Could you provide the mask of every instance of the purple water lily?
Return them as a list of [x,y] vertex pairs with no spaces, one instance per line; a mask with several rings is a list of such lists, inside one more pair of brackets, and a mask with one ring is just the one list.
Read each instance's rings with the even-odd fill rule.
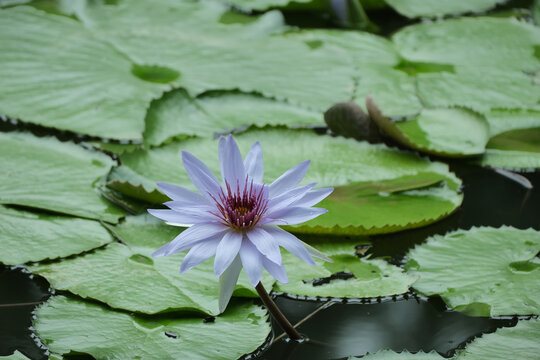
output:
[[269,185],[263,184],[263,161],[261,145],[257,142],[252,146],[244,161],[233,136],[219,138],[219,159],[223,184],[218,180],[208,167],[190,153],[183,151],[182,158],[185,169],[200,194],[171,184],[158,183],[159,188],[173,200],[165,203],[170,209],[148,209],[149,213],[171,224],[190,224],[190,226],[173,240],[156,251],[152,256],[164,256],[191,249],[184,258],[180,270],[181,274],[215,255],[214,272],[220,279],[219,310],[224,311],[234,290],[240,271],[243,266],[251,284],[256,287],[261,278],[263,267],[280,282],[287,283],[288,279],[281,259],[280,246],[284,248],[311,265],[315,265],[312,256],[330,261],[328,257],[277,226],[302,223],[327,212],[325,209],[312,207],[333,192],[332,188],[313,189],[316,183],[297,187],[307,172],[310,162],[305,161],[291,168]]

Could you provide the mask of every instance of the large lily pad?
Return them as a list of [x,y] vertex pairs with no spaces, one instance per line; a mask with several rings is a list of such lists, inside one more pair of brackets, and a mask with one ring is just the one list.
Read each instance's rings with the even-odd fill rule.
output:
[[2,248],[0,255],[0,262],[4,264],[15,265],[33,261],[63,257],[84,252],[103,245],[113,240],[110,234],[98,222],[89,220],[33,213],[26,211],[12,209],[0,206],[0,241]]
[[49,350],[58,354],[79,353],[88,354],[98,359],[177,359],[181,358],[192,359],[235,359],[246,353],[253,352],[264,343],[271,329],[266,313],[261,307],[248,303],[233,303],[223,315],[215,318],[214,322],[204,322],[202,318],[173,316],[169,317],[149,318],[111,310],[97,304],[55,295],[46,303],[37,308],[34,326],[39,337]]
[[[288,131],[272,129],[251,131],[236,136],[242,153],[246,154],[250,146],[256,141],[260,141],[264,152],[265,180],[269,184],[289,168],[306,159],[311,159],[312,164],[304,183],[316,182],[321,186],[347,187],[351,185],[359,186],[338,191],[320,206],[332,206],[332,214],[323,215],[307,224],[292,228],[298,232],[354,234],[380,233],[418,226],[432,222],[450,213],[460,205],[462,197],[457,192],[460,182],[443,163],[430,162],[413,154],[401,152],[382,145],[373,145],[348,139],[319,136],[309,130]],[[217,158],[217,141],[208,139],[190,139],[147,151],[138,151],[122,156],[122,163],[138,174],[132,181],[126,183],[126,189],[135,194],[134,187],[142,183],[140,176],[147,178],[146,185],[160,181],[176,184],[193,189],[191,182],[181,166],[181,150],[189,151],[202,160],[217,174],[219,170]],[[370,206],[371,211],[358,211],[359,206]],[[116,182],[115,190],[122,191],[121,183]],[[345,193],[349,195],[338,196]]]
[[480,160],[480,164],[497,167],[520,170],[521,169],[531,169],[540,168],[540,128],[525,129],[513,130],[501,133],[491,138],[487,146],[487,150],[485,154]]
[[520,230],[509,227],[496,228],[474,228],[468,231],[461,230],[442,236],[435,236],[429,239],[427,243],[416,247],[408,254],[409,260],[406,266],[407,272],[420,277],[413,287],[424,295],[440,295],[451,308],[476,316],[487,316],[540,314],[540,259],[536,256],[540,250],[540,232],[532,230]]
[[3,51],[0,61],[0,86],[2,93],[0,104],[0,113],[24,121],[55,128],[107,138],[124,139],[141,139],[146,111],[151,100],[160,96],[169,86],[149,81],[144,81],[137,76],[137,69],[131,61],[108,44],[96,38],[79,23],[67,17],[49,14],[27,7],[18,7],[0,10],[0,41]]
[[489,135],[489,125],[483,116],[467,109],[451,108],[425,109],[414,118],[402,121],[394,121],[383,115],[371,99],[367,99],[367,107],[371,117],[384,132],[395,140],[411,148],[433,154],[444,156],[466,156],[483,154]]
[[358,258],[355,254],[355,246],[358,242],[333,240],[326,243],[317,243],[317,249],[329,256],[334,262],[324,262],[317,260],[317,267],[299,261],[291,254],[283,255],[283,261],[288,272],[289,284],[284,284],[277,282],[274,286],[275,291],[304,296],[315,296],[341,298],[359,298],[385,296],[403,293],[407,292],[411,284],[415,281],[416,277],[403,273],[403,270],[382,260]]
[[0,160],[5,170],[0,173],[0,204],[14,204],[28,206],[86,218],[99,219],[110,222],[115,222],[123,215],[122,211],[101,197],[94,186],[102,176],[107,174],[114,162],[107,156],[99,152],[86,150],[80,146],[67,142],[61,142],[51,137],[38,138],[26,133],[0,133]]
[[[479,70],[483,68],[496,68],[503,72],[504,70],[535,71],[540,64],[540,60],[535,56],[535,46],[540,45],[540,29],[531,24],[511,18],[495,18],[481,17],[479,18],[461,18],[438,22],[423,23],[407,27],[396,33],[392,39],[401,55],[409,61],[417,62],[455,65],[458,70],[464,67],[473,67]],[[442,3],[438,2],[438,7]]]
[[295,127],[323,125],[322,113],[281,102],[269,99],[254,94],[232,93],[216,93],[193,99],[182,89],[167,94],[151,106],[147,118],[145,134],[145,141],[151,145],[159,145],[175,137],[187,137],[192,136],[211,137],[215,134],[255,125],[261,127],[268,125],[286,125]]
[[443,1],[435,0],[385,0],[387,4],[394,8],[399,13],[410,18],[423,17],[440,17],[446,15],[455,15],[463,13],[476,12],[482,12],[490,9],[496,6],[497,4],[505,2],[507,0],[474,0],[476,1],[462,0]]
[[[353,63],[345,56],[320,49],[312,49],[300,40],[272,36],[258,30],[265,24],[264,18],[250,24],[226,24],[223,16],[227,8],[212,2],[194,2],[170,0],[150,3],[140,0],[120,3],[113,6],[97,6],[88,11],[85,23],[96,34],[116,47],[138,63],[153,64],[172,69],[181,74],[176,84],[186,88],[192,96],[208,90],[227,89],[237,89],[247,92],[256,91],[272,98],[287,99],[295,103],[302,103],[316,110],[323,110],[334,103],[349,99],[353,90]],[[270,28],[278,31],[282,30],[281,26]]]
[[540,351],[540,344],[538,340],[540,337],[540,319],[520,320],[515,327],[506,328],[502,328],[493,333],[484,335],[466,346],[464,350],[458,350],[456,358],[459,360],[482,360],[486,359],[495,360],[505,360],[515,358],[517,356],[521,359],[533,359],[537,358]]
[[[180,228],[166,225],[149,215],[142,215],[137,217],[128,217],[124,223],[110,229],[125,244],[113,243],[104,248],[83,256],[54,263],[31,266],[29,270],[45,277],[55,289],[67,290],[82,297],[95,299],[106,303],[112,307],[150,314],[182,310],[188,310],[214,314],[218,314],[218,281],[213,272],[213,261],[209,260],[202,264],[183,274],[179,274],[179,267],[185,253],[152,259],[153,252],[180,233]],[[238,283],[236,295],[255,297],[256,293],[243,272]],[[269,289],[274,281],[267,273],[262,280]]]

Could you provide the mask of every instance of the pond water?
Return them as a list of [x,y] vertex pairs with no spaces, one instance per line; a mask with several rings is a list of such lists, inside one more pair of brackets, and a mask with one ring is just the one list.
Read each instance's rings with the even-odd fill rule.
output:
[[[466,342],[479,334],[491,332],[500,327],[515,325],[517,318],[510,317],[498,319],[471,317],[447,309],[442,300],[436,297],[428,299],[411,293],[388,298],[378,298],[338,302],[315,314],[299,327],[299,331],[311,340],[301,343],[295,343],[282,339],[273,343],[257,358],[270,360],[277,359],[338,359],[353,355],[358,356],[384,349],[416,351],[422,350],[426,352],[434,350],[445,356],[451,356],[457,348],[463,347]],[[531,227],[540,230],[538,215],[540,211],[540,172],[534,172],[522,174],[533,184],[534,189],[527,189],[516,182],[500,175],[490,169],[482,168],[462,162],[450,162],[451,169],[463,180],[464,202],[457,212],[441,221],[426,227],[387,235],[371,237],[372,246],[367,251],[375,257],[385,257],[395,264],[401,264],[406,251],[433,234],[442,234],[457,229],[468,229],[474,226],[493,226],[510,225],[522,229]],[[50,294],[47,281],[17,268],[0,267],[0,348],[0,356],[10,354],[17,349],[33,359],[46,359],[44,351],[37,346],[30,330],[32,311],[37,303],[45,300]],[[279,295],[275,301],[292,323],[296,323],[313,312],[327,301],[293,299]],[[281,334],[280,328],[274,326],[275,337]]]

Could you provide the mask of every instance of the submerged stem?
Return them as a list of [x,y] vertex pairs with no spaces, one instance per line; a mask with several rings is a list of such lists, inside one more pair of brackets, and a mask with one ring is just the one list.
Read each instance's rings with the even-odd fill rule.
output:
[[296,340],[301,340],[302,336],[298,332],[290,323],[287,319],[281,312],[277,306],[271,298],[264,287],[260,281],[255,288],[263,302],[266,306],[274,318],[288,335],[291,339]]

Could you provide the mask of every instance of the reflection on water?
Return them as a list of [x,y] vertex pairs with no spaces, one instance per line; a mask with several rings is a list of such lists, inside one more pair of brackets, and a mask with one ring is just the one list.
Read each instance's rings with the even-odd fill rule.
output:
[[38,277],[34,277],[20,269],[16,269],[12,270],[6,267],[0,266],[0,356],[8,355],[18,350],[32,359],[46,359],[43,353],[43,350],[39,348],[31,337],[31,331],[30,331],[32,311],[37,303],[46,299],[49,295],[47,282]]
[[[291,344],[283,341],[275,344],[261,359],[331,359],[376,352],[381,349],[391,349],[395,351],[407,350],[411,352],[436,350],[443,355],[450,356],[457,346],[479,333],[494,331],[497,327],[514,325],[515,320],[498,320],[486,318],[472,318],[457,312],[446,311],[443,303],[437,299],[424,300],[411,297],[407,299],[368,304],[336,304],[316,315],[304,326],[299,327],[300,332],[308,336],[311,340],[302,344]],[[277,304],[283,309],[288,310],[290,305],[295,306],[298,301],[280,298]]]

